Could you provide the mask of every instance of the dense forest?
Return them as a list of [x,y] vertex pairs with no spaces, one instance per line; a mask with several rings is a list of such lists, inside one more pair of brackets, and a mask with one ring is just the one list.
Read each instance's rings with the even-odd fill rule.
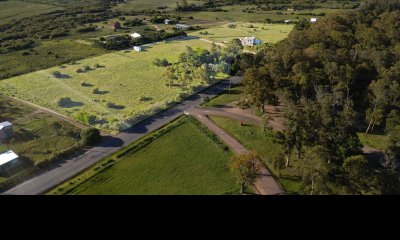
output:
[[[305,21],[299,23],[287,39],[275,46],[266,48],[254,57],[248,56],[242,57],[241,66],[246,69],[244,76],[244,88],[252,104],[264,110],[265,105],[284,105],[285,130],[276,136],[279,142],[285,146],[286,166],[290,166],[291,156],[295,154],[295,158],[303,163],[301,170],[303,179],[306,184],[305,193],[322,194],[330,193],[361,194],[377,194],[398,193],[399,174],[396,162],[400,155],[400,115],[399,111],[400,87],[400,0],[389,1],[371,0],[366,3],[363,8],[338,14],[332,14],[313,24]],[[382,159],[367,159],[362,153],[362,147],[356,133],[361,131],[368,133],[375,132],[388,134],[390,140]]]

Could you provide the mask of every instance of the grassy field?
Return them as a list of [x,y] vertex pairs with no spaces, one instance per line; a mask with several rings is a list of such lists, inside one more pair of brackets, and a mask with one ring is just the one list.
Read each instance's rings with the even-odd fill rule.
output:
[[36,164],[47,159],[60,152],[77,144],[79,140],[79,134],[80,130],[66,122],[60,121],[53,117],[37,111],[34,109],[11,99],[0,96],[0,122],[9,121],[14,124],[13,128],[15,133],[13,138],[7,142],[3,143],[3,147],[14,151],[20,156],[25,157],[31,160]]
[[229,92],[229,89],[224,89],[224,91],[218,96],[212,99],[208,102],[205,105],[205,106],[210,107],[217,107],[226,105],[236,101],[240,100],[242,91],[242,87],[240,86],[233,86]]
[[[257,37],[260,40],[265,43],[275,43],[282,40],[286,38],[293,28],[293,25],[283,24],[273,24],[251,23],[234,23],[235,28],[231,28],[227,27],[231,24],[226,24],[219,26],[214,27],[192,33],[191,34],[199,37],[204,38],[217,42],[227,42],[235,38],[253,36]],[[200,34],[200,32],[205,32],[206,30],[209,34]]]
[[6,1],[4,2],[0,2],[0,24],[8,23],[14,20],[18,20],[23,18],[41,14],[53,11],[62,9],[62,8],[47,4],[31,3],[19,1]]
[[291,163],[295,166],[285,169],[280,172],[275,168],[273,163],[275,158],[279,157],[282,152],[282,149],[280,145],[274,143],[273,140],[272,132],[267,133],[264,137],[260,127],[252,125],[240,126],[240,123],[238,121],[222,117],[212,116],[210,118],[219,126],[225,130],[230,134],[240,141],[246,148],[256,151],[261,157],[266,166],[270,169],[275,176],[280,176],[276,179],[281,183],[285,190],[289,194],[296,194],[300,191],[301,183],[296,175],[295,162]]
[[[273,10],[269,11],[257,10],[255,5],[234,5],[232,6],[225,6],[221,8],[227,11],[225,12],[209,12],[205,11],[193,12],[186,12],[179,15],[186,17],[191,16],[195,19],[212,20],[224,21],[253,22],[264,22],[268,20],[273,21],[277,21],[290,20],[297,21],[300,19],[310,19],[315,14],[325,13],[326,14],[339,11],[346,11],[341,9],[335,9],[329,8],[325,6],[320,7],[313,10],[293,11],[279,11]],[[247,9],[252,9],[252,12],[243,12]]]
[[389,140],[388,136],[384,135],[371,134],[359,133],[358,132],[358,136],[362,144],[365,145],[375,148],[382,151],[386,149],[389,144]]
[[[193,90],[184,91],[178,87],[170,87],[166,86],[162,77],[165,68],[154,66],[153,61],[157,58],[166,58],[171,62],[177,61],[179,54],[185,50],[187,46],[207,48],[211,45],[199,40],[177,41],[156,44],[146,47],[144,52],[127,51],[121,51],[79,61],[73,65],[67,64],[61,67],[56,67],[0,81],[0,91],[6,94],[35,103],[73,117],[79,112],[95,115],[99,119],[96,123],[98,127],[109,129],[113,127],[108,124],[117,122],[118,127],[128,127],[124,120],[148,113],[150,114],[165,107],[167,103],[180,100],[180,94],[187,93]],[[58,101],[61,97],[70,97],[72,102],[67,106],[59,106]],[[92,70],[82,73],[76,73],[77,69],[84,66],[90,66]],[[58,71],[63,75],[58,78],[51,76],[54,71]],[[193,81],[192,86],[200,86],[199,82]],[[94,69],[95,64],[101,65],[101,67]],[[108,103],[113,103],[115,107],[109,107]],[[96,94],[92,92],[98,87]],[[85,86],[80,85],[85,82]]]
[[44,41],[32,51],[27,51],[30,55],[23,55],[24,51],[19,51],[12,53],[2,54],[0,58],[0,79],[35,71],[47,68],[70,61],[71,60],[87,58],[87,57],[99,55],[107,53],[107,51],[101,49],[78,43],[72,40],[62,40]]
[[[48,194],[83,194],[87,195],[96,194],[149,194],[153,195],[162,194],[232,194],[237,193],[237,187],[235,179],[229,170],[227,165],[232,154],[221,145],[217,143],[210,133],[206,130],[193,118],[183,117],[166,126],[162,129],[140,140],[121,152],[111,156],[82,174],[49,192]],[[103,166],[103,171],[99,170]]]
[[[167,10],[170,11],[175,9],[177,5],[175,4],[182,1],[178,0],[144,0],[146,1],[140,0],[132,0],[127,2],[129,3],[128,4],[122,3],[113,8],[122,11],[130,11],[135,10],[133,11],[146,10],[154,10],[158,7],[162,7],[166,9],[163,10]],[[196,4],[200,1],[191,0],[186,1],[190,4],[192,3]]]

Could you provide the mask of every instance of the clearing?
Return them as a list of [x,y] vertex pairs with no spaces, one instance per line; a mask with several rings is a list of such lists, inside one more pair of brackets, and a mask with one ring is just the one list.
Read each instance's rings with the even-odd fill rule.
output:
[[57,7],[49,4],[45,4],[33,3],[18,1],[6,1],[4,2],[0,2],[0,24],[5,24],[10,22],[14,20],[19,20],[23,18],[41,14],[53,11],[62,9],[61,7]]
[[[282,40],[286,38],[293,28],[293,25],[283,24],[274,24],[252,23],[230,23],[222,25],[191,33],[192,35],[211,40],[217,42],[225,43],[235,38],[255,36],[264,43],[275,43]],[[203,33],[207,32],[207,34]]]
[[[165,58],[172,62],[176,62],[180,53],[185,51],[186,46],[208,48],[211,44],[198,40],[177,40],[169,42],[147,45],[143,52],[127,51],[121,51],[79,61],[75,63],[47,69],[0,81],[0,91],[5,94],[16,97],[59,112],[73,118],[79,113],[84,115],[95,116],[96,120],[91,120],[90,124],[105,129],[121,130],[131,125],[132,121],[126,123],[126,120],[148,114],[152,114],[164,108],[171,102],[180,101],[184,94],[191,94],[197,87],[201,87],[200,83],[196,81],[192,82],[192,89],[184,90],[179,87],[167,87],[162,76],[165,68],[154,66],[153,61],[157,58]],[[77,70],[86,66],[91,69],[82,73],[77,73]],[[63,97],[71,99],[61,105],[59,100]],[[57,77],[52,76],[55,71],[61,74]]]
[[108,158],[71,180],[53,190],[48,194],[82,194],[86,195],[95,194],[233,194],[238,191],[236,181],[228,168],[228,162],[232,155],[220,142],[194,119],[189,117],[182,117],[158,131],[147,136]]

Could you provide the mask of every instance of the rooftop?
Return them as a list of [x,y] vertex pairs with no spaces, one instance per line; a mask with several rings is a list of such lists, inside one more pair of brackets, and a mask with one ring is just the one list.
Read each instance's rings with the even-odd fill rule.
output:
[[18,157],[19,156],[12,151],[11,150],[4,152],[0,153],[0,166],[5,164],[18,158]]
[[12,126],[12,123],[11,123],[7,121],[5,122],[0,123],[0,130],[6,127]]

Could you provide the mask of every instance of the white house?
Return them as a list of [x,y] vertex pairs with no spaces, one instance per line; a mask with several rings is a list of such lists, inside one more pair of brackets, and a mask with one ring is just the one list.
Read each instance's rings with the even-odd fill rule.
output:
[[318,18],[312,18],[311,17],[310,22],[313,23],[317,22]]
[[259,40],[255,37],[243,37],[245,38],[240,38],[240,40],[243,46],[252,46],[261,44],[261,41]]
[[170,24],[171,21],[173,21],[169,19],[165,19],[164,22],[166,25]]
[[7,121],[5,122],[0,123],[0,140],[4,140],[12,137],[14,133],[13,131],[13,127],[12,123],[11,123]]
[[134,39],[137,38],[141,38],[142,36],[138,33],[135,32],[135,33],[130,34],[130,37]]
[[134,46],[133,50],[134,48],[134,51],[138,51],[139,52],[143,50],[142,47],[138,46]]
[[181,24],[177,24],[176,23],[175,28],[181,30],[185,30],[189,29],[190,26],[189,25]]
[[10,150],[8,151],[7,151],[0,153],[0,172],[8,169],[14,166],[18,163],[19,156],[12,151]]

